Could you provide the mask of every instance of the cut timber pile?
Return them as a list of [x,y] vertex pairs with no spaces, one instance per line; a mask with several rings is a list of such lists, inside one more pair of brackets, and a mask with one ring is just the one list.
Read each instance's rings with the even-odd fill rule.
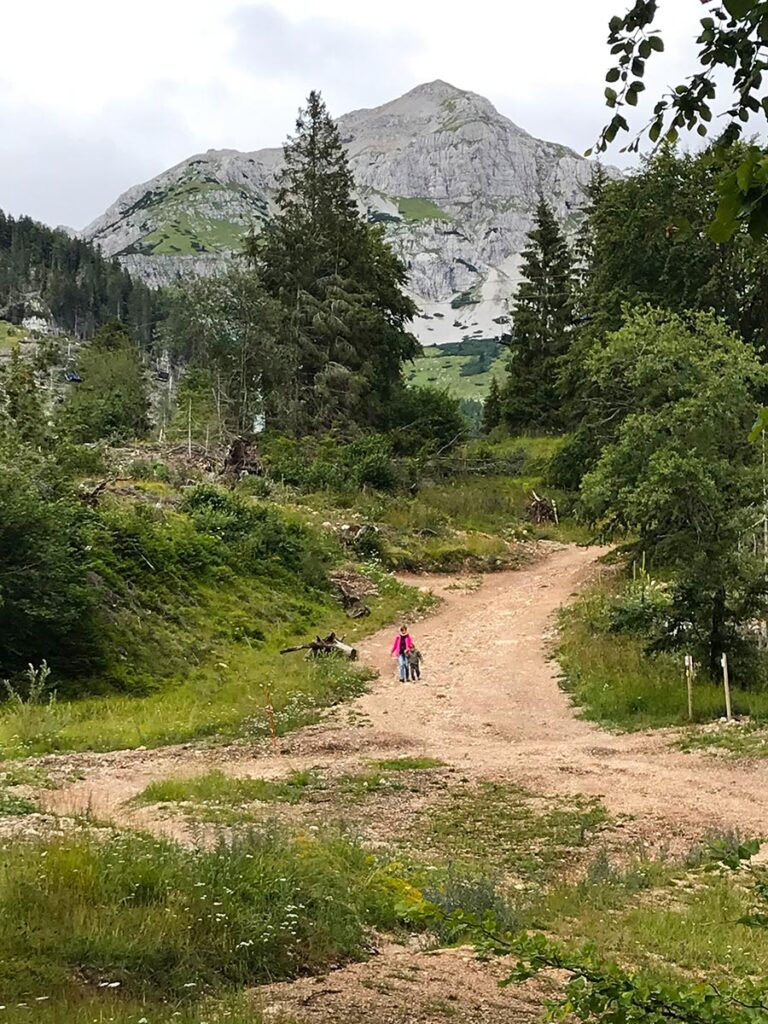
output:
[[283,648],[280,653],[285,654],[303,650],[308,651],[308,657],[316,657],[320,655],[342,655],[351,660],[356,660],[358,656],[357,649],[345,643],[332,631],[324,638],[318,636],[312,641],[305,644]]
[[558,525],[558,515],[556,503],[552,500],[539,496],[535,491],[531,491],[531,499],[528,506],[528,514],[531,521],[538,525],[549,522],[553,522]]
[[239,478],[245,475],[263,475],[264,470],[257,450],[250,440],[239,435],[232,440],[224,458],[223,469],[223,474]]
[[336,587],[339,599],[349,618],[360,618],[370,614],[370,610],[364,602],[364,597],[378,594],[378,588],[369,578],[351,569],[340,569],[329,575],[330,582]]

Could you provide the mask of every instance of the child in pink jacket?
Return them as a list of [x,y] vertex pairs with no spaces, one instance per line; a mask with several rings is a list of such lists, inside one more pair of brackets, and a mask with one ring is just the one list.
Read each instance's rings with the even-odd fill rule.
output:
[[406,625],[402,625],[394,640],[391,651],[391,655],[398,657],[399,673],[400,682],[407,682],[409,678],[409,667],[408,654],[413,646],[413,642]]

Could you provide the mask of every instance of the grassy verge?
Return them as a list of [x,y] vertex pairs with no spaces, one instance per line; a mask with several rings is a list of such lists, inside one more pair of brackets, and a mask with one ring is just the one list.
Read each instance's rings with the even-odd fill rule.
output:
[[558,886],[549,892],[530,918],[553,934],[572,943],[593,943],[603,957],[614,958],[664,977],[719,981],[749,977],[764,978],[768,969],[768,933],[763,916],[766,877],[765,868],[726,868],[722,860],[732,858],[740,844],[737,836],[714,837],[680,861],[639,856],[620,869],[600,856],[577,886]]
[[[457,787],[421,818],[423,829],[408,836],[408,852],[372,854],[333,826],[307,833],[268,823],[203,851],[142,835],[80,831],[57,837],[6,840],[0,860],[0,962],[4,1020],[76,1024],[94,1021],[140,1024],[258,1022],[261,1018],[242,993],[243,987],[312,972],[367,956],[372,928],[393,935],[429,931],[443,944],[468,939],[474,920],[518,936],[540,930],[570,948],[591,942],[602,956],[643,971],[649,979],[720,984],[734,978],[767,976],[768,936],[765,911],[768,871],[738,864],[752,853],[733,835],[711,836],[680,860],[623,850],[617,862],[605,849],[607,817],[599,803],[579,798],[546,799],[506,784]],[[207,776],[192,781],[182,795],[224,801],[241,797],[243,781]],[[370,769],[395,775],[431,769],[417,757]],[[415,854],[426,837],[434,854]],[[175,797],[167,788],[153,795]]]
[[599,802],[580,798],[541,800],[515,785],[488,782],[463,789],[453,790],[447,800],[440,803],[432,810],[422,828],[422,841],[436,852],[444,863],[460,862],[491,866],[493,870],[532,882],[540,883],[561,871],[573,857],[574,851],[585,846],[608,821],[607,813]]
[[[22,706],[6,705],[0,715],[0,757],[11,758],[61,751],[129,749],[141,746],[153,747],[205,737],[228,739],[240,737],[256,738],[270,733],[270,709],[279,735],[316,720],[321,709],[361,693],[370,676],[366,669],[333,659],[311,664],[299,654],[280,656],[279,648],[301,636],[338,629],[343,613],[333,601],[305,602],[294,619],[262,641],[250,639],[246,630],[248,615],[243,606],[232,607],[231,596],[222,593],[216,621],[221,631],[213,657],[147,696],[106,696]],[[377,577],[379,596],[370,600],[372,612],[368,618],[349,622],[344,635],[353,642],[388,622],[430,607],[432,599],[382,573]]]
[[150,783],[132,802],[139,804],[173,804],[193,821],[224,823],[233,825],[264,820],[266,805],[277,803],[295,804],[301,801],[311,801],[320,796],[327,811],[329,801],[336,801],[339,811],[376,793],[384,794],[406,789],[413,773],[423,772],[428,773],[444,765],[439,760],[427,757],[404,757],[369,762],[361,771],[347,773],[330,779],[313,770],[295,770],[283,779],[271,780],[255,777],[234,777],[217,770],[193,777],[171,777]]
[[763,721],[742,723],[719,723],[715,728],[690,730],[678,743],[679,748],[687,751],[698,750],[717,752],[722,752],[734,758],[768,758],[768,725]]
[[142,835],[115,833],[108,837],[80,833],[50,840],[33,839],[5,845],[0,871],[0,955],[4,1004],[26,1003],[35,1008],[35,1020],[107,1020],[100,1016],[118,994],[121,1004],[145,1006],[143,1017],[154,1024],[153,1010],[197,1005],[205,995],[232,993],[246,985],[292,976],[365,956],[369,928],[397,929],[399,916],[396,904],[408,887],[351,839],[331,834],[309,839],[274,829],[243,836],[209,850],[193,850]]
[[148,804],[179,802],[211,803],[229,805],[238,805],[249,802],[280,802],[295,803],[299,801],[304,790],[315,783],[314,773],[306,771],[295,771],[283,781],[272,781],[259,778],[240,778],[229,776],[219,770],[213,770],[205,774],[188,778],[171,778],[150,783],[135,801]]
[[[639,636],[615,632],[610,627],[607,612],[611,598],[610,587],[600,584],[562,613],[560,621],[560,638],[557,655],[563,674],[562,684],[586,718],[608,727],[630,730],[688,724],[686,686],[684,681],[681,656],[647,653],[645,641]],[[696,681],[694,693],[694,717],[696,722],[712,721],[726,714],[722,687],[701,676]],[[733,713],[768,720],[768,693],[741,689],[736,684],[732,689]]]

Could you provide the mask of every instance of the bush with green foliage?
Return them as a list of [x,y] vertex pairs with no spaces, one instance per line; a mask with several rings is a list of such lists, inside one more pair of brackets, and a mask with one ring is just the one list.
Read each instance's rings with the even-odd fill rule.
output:
[[79,672],[101,661],[102,648],[96,626],[98,596],[89,579],[93,518],[77,500],[57,468],[22,448],[7,448],[0,457],[0,646],[0,676],[13,674],[46,658],[56,671]]
[[391,444],[396,455],[424,455],[436,452],[445,452],[454,448],[465,438],[467,431],[466,423],[461,414],[460,403],[446,391],[430,387],[411,387],[406,389],[393,402],[389,412]]
[[274,575],[282,571],[296,575],[307,583],[320,588],[326,588],[325,574],[330,564],[330,553],[306,527],[289,520],[274,507],[245,500],[239,496],[210,485],[200,485],[186,493],[181,505],[199,535],[217,539],[224,559],[234,570],[246,573]]
[[14,433],[22,442],[33,445],[40,445],[44,440],[48,431],[48,426],[44,412],[41,390],[36,379],[34,366],[31,361],[21,357],[19,347],[15,346],[11,351],[11,357],[8,363],[0,372],[0,414],[7,418]]
[[392,491],[410,479],[392,453],[392,444],[388,436],[383,434],[368,434],[352,442],[340,440],[331,435],[314,438],[306,438],[300,441],[285,437],[264,437],[261,448],[269,477],[297,487],[305,491],[327,490],[341,492],[371,488],[383,491]]
[[132,440],[144,436],[149,428],[149,404],[144,374],[144,365],[140,353],[118,322],[111,322],[99,330],[80,357],[79,370],[82,380],[72,386],[59,415],[59,424],[71,440],[77,443]]
[[642,309],[628,311],[624,326],[591,351],[584,366],[596,394],[603,423],[602,450],[597,462],[581,483],[581,513],[608,533],[625,532],[637,538],[633,548],[648,557],[648,568],[669,567],[675,579],[669,645],[681,644],[703,656],[711,674],[717,675],[720,655],[738,646],[740,625],[764,609],[761,568],[745,540],[760,486],[756,453],[748,438],[759,396],[768,382],[768,372],[755,353],[712,314],[693,313],[682,316],[662,310]]

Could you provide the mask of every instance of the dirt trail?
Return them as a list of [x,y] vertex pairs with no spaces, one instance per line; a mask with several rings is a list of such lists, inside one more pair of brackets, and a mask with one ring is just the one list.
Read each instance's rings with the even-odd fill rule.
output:
[[415,577],[408,582],[435,590],[445,601],[439,609],[412,629],[425,656],[422,684],[400,684],[390,652],[393,629],[380,631],[361,646],[361,657],[381,672],[370,693],[332,713],[325,722],[286,737],[278,752],[242,746],[203,749],[188,745],[152,751],[125,751],[104,755],[73,755],[66,759],[85,773],[85,779],[42,795],[51,810],[67,813],[89,809],[99,818],[142,824],[173,832],[175,823],[154,821],[150,811],[127,811],[124,802],[154,779],[170,774],[195,774],[216,765],[238,775],[278,776],[293,768],[324,761],[341,770],[365,757],[423,754],[441,758],[471,778],[508,779],[542,793],[580,793],[602,797],[611,812],[635,816],[642,825],[637,834],[673,844],[699,836],[709,827],[733,827],[757,835],[768,834],[768,764],[736,765],[704,755],[678,753],[670,749],[669,732],[612,735],[578,718],[557,683],[557,667],[547,656],[554,615],[596,571],[599,550],[555,545],[533,567],[486,576],[476,589],[446,577]]
[[[451,765],[457,779],[509,780],[540,794],[582,794],[601,797],[612,814],[626,817],[616,848],[630,850],[637,841],[682,851],[712,827],[732,827],[751,835],[768,835],[768,763],[740,765],[701,754],[681,754],[671,749],[671,731],[614,735],[579,719],[557,683],[557,666],[548,659],[554,615],[597,572],[599,550],[551,545],[539,562],[525,569],[486,577],[480,582],[434,577],[411,578],[410,583],[435,590],[444,600],[439,610],[411,628],[426,658],[422,684],[400,684],[389,652],[394,629],[385,629],[362,644],[362,658],[381,672],[368,694],[335,710],[321,723],[284,737],[277,750],[268,744],[205,748],[190,744],[153,751],[120,751],[104,755],[81,754],[43,760],[83,773],[82,780],[38,795],[53,810],[65,814],[89,809],[100,819],[149,828],[195,842],[204,841],[203,832],[191,832],[180,815],[162,816],[154,808],[134,809],[125,802],[155,778],[201,772],[215,766],[236,775],[283,776],[294,768],[315,767],[331,774],[357,770],[369,758],[429,754]],[[354,1024],[363,1019],[389,1024],[440,1024],[459,1018],[479,1024],[526,1024],[540,1018],[543,995],[534,985],[499,990],[504,963],[479,964],[469,950],[449,949],[434,953],[383,943],[375,958],[318,976],[254,989],[254,1004],[266,1022],[296,1021],[302,1024]],[[401,831],[406,820],[392,795],[372,809],[377,826],[394,817]],[[310,806],[297,805],[292,812],[310,816]],[[419,794],[406,797],[418,806]]]

